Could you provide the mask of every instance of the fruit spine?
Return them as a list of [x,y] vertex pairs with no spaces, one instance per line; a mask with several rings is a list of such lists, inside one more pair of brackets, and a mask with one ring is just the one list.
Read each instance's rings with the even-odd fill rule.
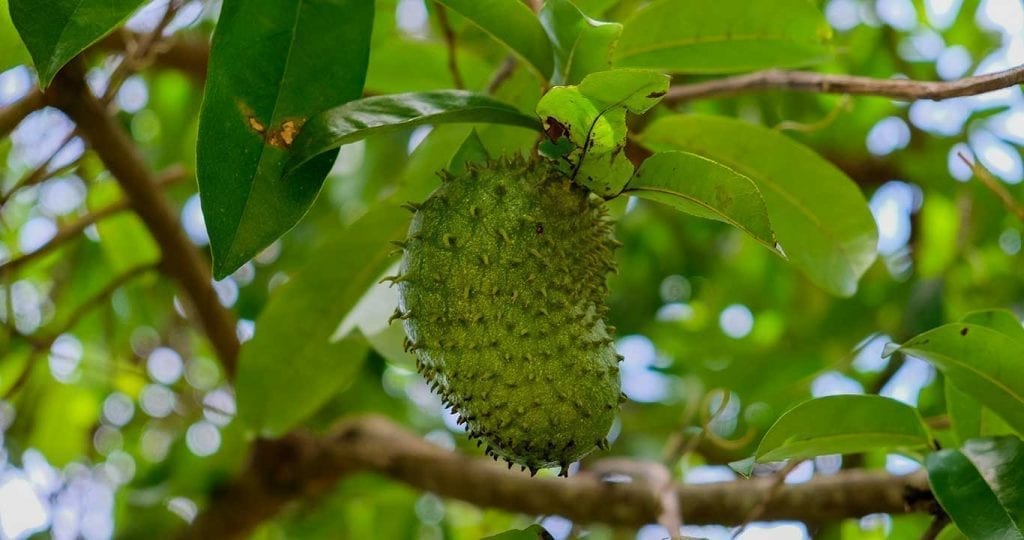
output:
[[605,324],[606,273],[614,270],[613,250],[616,246],[603,204],[545,163],[517,158],[470,166],[459,176],[441,173],[444,183],[424,203],[408,205],[414,214],[406,240],[398,243],[404,251],[400,274],[389,279],[399,284],[400,302],[393,318],[402,319],[407,336],[406,348],[417,356],[417,368],[443,400],[488,454],[531,470],[558,465],[565,476],[568,464],[607,444],[606,436],[621,400],[618,361],[612,338],[615,329]]

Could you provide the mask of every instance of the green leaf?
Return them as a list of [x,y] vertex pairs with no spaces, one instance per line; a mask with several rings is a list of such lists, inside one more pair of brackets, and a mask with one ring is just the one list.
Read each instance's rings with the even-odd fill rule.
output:
[[938,367],[957,388],[991,409],[1019,433],[1024,433],[1024,342],[1002,331],[970,323],[956,323],[943,326],[916,336],[894,350],[926,360]]
[[366,291],[395,260],[390,240],[401,238],[408,226],[408,216],[394,205],[380,205],[326,242],[308,260],[307,264],[285,284],[277,288],[256,323],[255,336],[242,348],[237,379],[239,415],[248,425],[266,435],[281,435],[316,411],[356,375],[368,347],[361,335],[354,334],[334,343],[330,341],[341,322]]
[[527,5],[519,0],[437,0],[442,4],[462,15],[500,42],[525,61],[530,68],[543,80],[548,80],[552,73],[554,66],[553,51],[546,33],[537,18]]
[[293,139],[310,115],[361,96],[364,81],[373,17],[373,3],[360,0],[298,0],[289,3],[270,0],[240,0],[224,3],[213,41],[205,95],[200,116],[197,152],[197,171],[204,213],[214,258],[214,273],[218,278],[229,274],[295,225],[314,201],[337,153],[326,154],[285,175],[284,168]]
[[658,119],[642,135],[639,142],[653,151],[680,150],[691,152],[722,164],[751,179],[759,188],[767,206],[770,221],[786,256],[814,282],[829,292],[850,297],[856,290],[858,280],[876,259],[877,234],[875,222],[859,189],[844,173],[810,149],[773,130],[729,118],[698,115],[677,115]]
[[767,2],[751,2],[747,0],[659,0],[636,12],[625,21],[622,35],[615,49],[615,66],[640,67],[687,73],[728,73],[775,67],[788,68],[806,65],[822,61],[828,57],[831,32],[829,25],[814,3],[806,0],[782,0]]
[[585,16],[570,0],[547,0],[538,16],[550,39],[554,50],[554,72],[551,82],[556,85],[575,84],[591,73],[611,68],[611,52],[622,31],[622,24],[598,21]]
[[591,74],[584,78],[578,87],[582,94],[603,109],[620,106],[635,114],[644,113],[658,103],[668,90],[670,77],[659,72],[645,69],[616,69]]
[[697,216],[726,222],[742,230],[771,249],[775,250],[775,240],[765,204],[759,189],[750,179],[724,166],[706,158],[686,152],[670,151],[657,153],[646,159],[626,186],[625,193],[667,204],[677,209]]
[[487,161],[490,157],[476,130],[474,128],[460,146],[448,164],[447,171],[452,174],[461,174],[466,171],[466,163],[479,163]]
[[807,458],[828,454],[846,454],[885,449],[909,449],[927,446],[930,442],[929,435],[916,409],[893,399],[872,395],[836,395],[809,400],[787,411],[766,433],[754,455],[759,462]]
[[959,389],[948,378],[944,380],[945,399],[951,426],[957,441],[961,444],[969,439],[981,436],[982,432],[981,428],[983,408],[979,402]]
[[0,73],[8,69],[17,65],[26,64],[30,61],[30,57],[11,19],[8,7],[8,0],[0,0],[0,51],[5,51],[0,57]]
[[929,455],[926,460],[930,483],[937,499],[960,530],[972,539],[1024,539],[1024,444],[1017,437],[1003,437],[971,440],[961,450],[947,449]]
[[992,310],[982,310],[969,313],[960,319],[962,322],[980,325],[1002,333],[1008,337],[1017,341],[1024,343],[1024,326],[1014,313],[1008,310],[1002,309],[996,309]]
[[327,110],[311,118],[295,142],[293,154],[288,166],[290,170],[316,161],[315,157],[331,150],[374,134],[425,124],[468,123],[493,123],[510,125],[540,130],[540,126],[536,119],[507,104],[489,97],[461,90],[443,90],[437,91],[369,97]]
[[536,524],[524,529],[510,530],[499,534],[486,537],[482,540],[549,540],[553,538],[542,526]]
[[43,7],[39,0],[9,0],[11,18],[31,56],[39,76],[40,84],[45,88],[60,69],[71,59],[117,27],[142,4],[144,0],[49,0]]
[[[619,194],[633,173],[634,167],[623,151],[626,143],[626,112],[642,113],[654,106],[667,91],[669,79],[666,75],[648,70],[619,69],[590,74],[577,86],[561,86],[553,88],[538,101],[536,110],[552,143],[543,150],[549,155],[557,144],[569,149],[568,153],[558,158],[560,165],[579,183],[605,198],[613,197]],[[564,145],[563,138],[571,142],[571,146]]]

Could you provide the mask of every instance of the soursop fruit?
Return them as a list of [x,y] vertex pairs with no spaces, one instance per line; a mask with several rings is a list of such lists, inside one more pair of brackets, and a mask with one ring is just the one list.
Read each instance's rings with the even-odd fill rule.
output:
[[393,318],[402,319],[407,336],[406,347],[417,355],[417,367],[468,430],[489,455],[532,470],[560,465],[563,476],[569,463],[608,443],[606,437],[622,397],[612,327],[605,324],[606,275],[614,269],[613,251],[617,245],[602,202],[544,162],[517,158],[472,165],[459,177],[441,173],[445,183],[421,204],[410,204],[414,214],[406,240],[397,243],[405,250],[399,275],[389,279],[399,284],[400,302]]

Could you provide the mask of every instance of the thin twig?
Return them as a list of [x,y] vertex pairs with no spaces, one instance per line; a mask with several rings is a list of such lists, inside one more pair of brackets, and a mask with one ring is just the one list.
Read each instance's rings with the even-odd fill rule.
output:
[[161,42],[163,32],[173,20],[175,15],[182,4],[182,0],[169,0],[164,14],[152,31],[141,36],[140,40],[132,46],[127,47],[125,54],[108,79],[106,88],[100,100],[103,104],[109,104],[130,74],[151,62],[157,45]]
[[108,301],[116,291],[137,277],[156,268],[156,264],[145,264],[129,270],[113,279],[99,291],[74,309],[61,326],[47,332],[44,337],[24,335],[19,336],[29,342],[33,349],[26,361],[18,377],[7,390],[2,399],[9,400],[29,379],[37,357],[46,352],[60,336],[70,331],[87,315],[102,304]]
[[784,484],[787,476],[798,466],[805,460],[792,460],[781,469],[772,475],[772,482],[769,486],[760,502],[749,511],[740,525],[732,534],[732,538],[737,538],[746,528],[751,523],[755,521],[764,514],[772,500],[778,493]]
[[440,2],[435,2],[435,8],[440,26],[447,46],[447,52],[448,68],[453,80],[454,88],[461,89],[465,88],[464,82],[458,66],[457,57],[457,38],[448,18],[447,9]]
[[996,195],[1011,214],[1024,223],[1024,204],[1018,202],[1002,184],[982,165],[976,161],[972,161],[965,155],[961,152],[958,152],[958,156],[963,162],[969,166],[974,174],[982,184]]
[[25,96],[7,106],[0,109],[0,139],[4,139],[23,119],[33,112],[42,108],[45,106],[45,101],[42,93],[37,87],[28,92]]
[[950,518],[945,512],[941,512],[934,517],[927,530],[921,535],[920,540],[935,540],[946,526],[950,523]]
[[[130,200],[122,199],[90,213],[82,216],[58,230],[54,237],[37,249],[14,258],[0,265],[0,274],[7,272],[13,272],[28,263],[51,252],[67,242],[75,238],[91,225],[131,208]],[[174,167],[161,175],[157,180],[157,186],[161,189],[174,184],[186,177],[184,169],[180,167]]]
[[22,176],[7,192],[0,195],[0,207],[5,206],[8,201],[22,189],[41,183],[71,168],[78,163],[78,159],[62,167],[50,171],[50,167],[57,156],[73,141],[76,136],[76,130],[72,129],[61,142],[48,158],[32,170]]
[[869,95],[908,101],[922,99],[939,100],[980,94],[1013,86],[1024,83],[1024,65],[995,73],[969,77],[952,81],[920,81],[904,79],[877,79],[868,77],[799,71],[768,70],[696,83],[675,85],[668,92],[664,100],[668,104],[673,105],[697,99],[730,96],[770,89],[819,93]]
[[496,93],[499,88],[512,76],[517,65],[517,61],[515,57],[511,55],[507,56],[498,70],[487,85],[487,93],[492,95]]

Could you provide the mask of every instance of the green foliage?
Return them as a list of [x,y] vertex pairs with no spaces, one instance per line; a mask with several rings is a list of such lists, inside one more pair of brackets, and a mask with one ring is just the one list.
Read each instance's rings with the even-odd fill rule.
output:
[[144,0],[54,0],[46,3],[43,9],[36,0],[8,0],[11,18],[32,58],[43,87],[48,85],[60,68],[81,52],[117,27],[142,4]]
[[660,118],[644,131],[640,142],[653,151],[679,150],[691,152],[722,164],[753,180],[764,198],[772,226],[788,259],[816,283],[832,293],[847,296],[854,294],[859,279],[875,260],[877,237],[875,224],[856,185],[837,168],[804,146],[772,130],[728,118],[694,115],[678,115]]
[[674,206],[678,209],[696,216],[724,221],[742,230],[771,249],[775,249],[776,242],[764,201],[758,188],[749,178],[711,160],[688,152],[668,151],[657,153],[645,160],[635,175],[626,186],[626,193]]
[[458,90],[447,90],[365,98],[322,112],[311,119],[295,142],[288,168],[293,170],[308,163],[316,157],[331,150],[374,134],[402,129],[424,124],[483,122],[539,129],[538,123],[512,106],[489,97]]
[[327,154],[283,175],[294,139],[311,115],[362,95],[374,9],[373,3],[355,0],[277,2],[273,0],[243,0],[227,3],[220,16],[214,37],[200,123],[197,150],[197,172],[214,259],[214,275],[219,278],[227,276],[289,229],[308,211],[337,153]]
[[551,0],[545,3],[538,16],[548,35],[554,49],[555,68],[550,82],[557,85],[577,84],[588,74],[610,68],[612,50],[622,31],[622,24],[595,20],[585,16],[570,0]]
[[474,0],[437,0],[442,4],[459,13],[478,26],[520,58],[524,60],[541,80],[546,80],[550,77],[554,67],[554,60],[551,45],[543,28],[535,16],[525,4],[518,0],[493,0],[486,2]]
[[807,401],[784,413],[762,438],[755,455],[757,461],[777,461],[787,459],[803,459],[822,455],[855,453],[879,449],[919,449],[929,445],[930,439],[918,413],[913,407],[885,397],[865,395],[837,395]]
[[946,449],[929,455],[926,461],[930,483],[938,500],[960,530],[970,538],[1024,539],[1024,442],[1013,436],[970,440],[960,449]]
[[617,69],[590,74],[577,86],[554,87],[537,103],[537,114],[543,121],[549,137],[547,155],[562,166],[563,172],[585,187],[606,199],[619,195],[634,171],[634,166],[623,151],[627,142],[626,113],[641,114],[655,106],[668,89],[669,77],[651,70]]
[[[351,311],[365,291],[394,261],[390,239],[397,237],[406,226],[406,217],[395,207],[381,206],[325,241],[302,269],[272,297],[256,322],[259,333],[242,349],[237,380],[239,416],[252,428],[264,434],[274,436],[283,434],[320,408],[350,382],[358,371],[366,353],[366,342],[360,335],[335,336],[339,323]],[[297,327],[294,321],[304,321]],[[361,264],[350,264],[357,259]]]
[[[328,431],[341,418],[378,413],[452,452],[480,456],[471,439],[483,436],[492,454],[536,467],[613,458],[660,461],[686,450],[669,470],[673,482],[686,482],[706,466],[732,465],[757,476],[772,468],[759,463],[795,459],[821,473],[832,460],[809,459],[843,453],[842,468],[883,471],[896,453],[925,467],[937,501],[953,520],[939,539],[1022,538],[1024,356],[1019,87],[988,94],[985,98],[905,103],[883,98],[757,88],[758,77],[739,78],[740,87],[684,100],[669,87],[698,84],[706,90],[722,82],[715,75],[806,66],[827,73],[882,79],[951,77],[949,60],[966,57],[972,67],[997,65],[1012,34],[1010,18],[989,25],[991,2],[954,2],[947,20],[915,1],[917,20],[895,21],[876,12],[886,3],[859,2],[856,18],[844,21],[840,3],[807,0],[230,0],[178,4],[167,36],[142,58],[135,47],[162,16],[163,3],[136,0],[0,0],[0,490],[13,478],[47,477],[52,522],[85,480],[114,493],[112,510],[94,496],[78,531],[111,515],[116,537],[189,536],[181,527],[196,513],[217,512],[218,498],[243,469],[267,457],[253,450],[256,438]],[[392,464],[383,475],[346,476],[336,487],[291,485],[289,456],[280,457],[284,477],[245,476],[256,498],[264,488],[316,495],[288,505],[251,534],[254,538],[546,538],[536,518],[424,493],[393,480],[392,474],[421,470],[413,459]],[[71,140],[54,156],[70,127],[53,102],[31,113],[9,106],[25,94],[31,67],[43,88],[70,61],[84,67],[90,84],[103,82],[124,57],[125,85],[117,77],[104,106],[122,132]],[[415,331],[405,343],[403,324],[386,325],[400,291],[377,282],[395,270],[410,218],[397,207],[436,191],[452,206],[413,225],[433,247],[420,251],[419,291],[405,262],[398,316]],[[185,181],[152,185],[185,230],[148,227],[147,206],[128,198],[103,163],[125,157],[141,162],[137,179],[185,170]],[[823,520],[809,532],[823,538],[919,539],[933,517],[921,512],[873,520]],[[225,374],[201,321],[221,316],[243,342],[236,374]],[[204,249],[211,244],[214,290],[206,289],[207,263],[168,249],[167,232]],[[578,522],[575,532],[598,540],[630,533]],[[497,179],[527,188],[503,205],[490,188]],[[621,244],[607,282],[609,227]],[[104,143],[126,140],[139,151],[104,154]],[[527,181],[541,171],[557,189],[538,189]],[[609,221],[581,201],[602,199]],[[198,314],[194,294],[218,295]],[[989,185],[967,177],[993,169]],[[414,370],[426,371],[444,403]],[[306,438],[259,442],[258,449]],[[198,265],[182,280],[179,265]]]
[[986,315],[974,314],[965,317],[964,322],[945,325],[912,338],[895,350],[927,360],[943,371],[956,387],[993,411],[1019,433],[1024,433],[1024,363],[1020,363],[1024,355],[1024,334],[1006,327],[1006,315],[996,314]]
[[659,0],[638,11],[624,21],[624,30],[615,51],[615,65],[625,67],[640,67],[675,72],[698,73],[726,73],[774,67],[795,67],[819,62],[827,58],[830,27],[813,3],[805,0],[790,0],[767,2],[751,2],[747,0]]

